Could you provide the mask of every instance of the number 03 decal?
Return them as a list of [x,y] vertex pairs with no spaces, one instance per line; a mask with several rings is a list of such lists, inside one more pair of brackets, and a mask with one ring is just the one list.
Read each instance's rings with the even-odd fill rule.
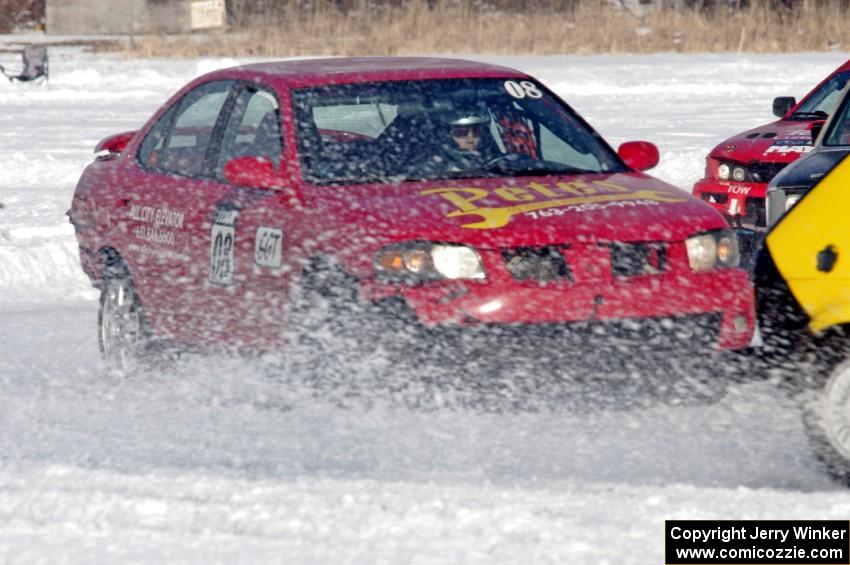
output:
[[522,81],[518,82],[509,80],[504,82],[504,87],[508,94],[517,99],[529,98],[536,99],[542,98],[543,94],[533,82],[529,81]]
[[210,238],[210,268],[209,279],[212,283],[224,285],[233,285],[235,238],[235,226],[238,212],[233,210],[216,209],[215,219],[211,229]]

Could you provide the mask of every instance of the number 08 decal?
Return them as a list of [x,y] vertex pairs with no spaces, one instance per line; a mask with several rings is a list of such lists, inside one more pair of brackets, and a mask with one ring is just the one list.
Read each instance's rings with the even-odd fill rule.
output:
[[236,240],[235,226],[239,211],[234,210],[216,209],[215,216],[210,235],[210,267],[209,280],[213,283],[223,285],[233,285],[235,238]]
[[544,96],[537,86],[532,81],[522,81],[518,82],[509,80],[504,82],[504,88],[508,94],[517,99],[529,98],[538,99]]

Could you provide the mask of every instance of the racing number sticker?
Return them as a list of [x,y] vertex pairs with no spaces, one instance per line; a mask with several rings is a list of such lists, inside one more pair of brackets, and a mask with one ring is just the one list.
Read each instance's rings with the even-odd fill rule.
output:
[[255,245],[255,261],[258,265],[268,267],[279,268],[282,263],[282,252],[283,234],[281,230],[267,227],[259,227],[256,232]]
[[238,214],[238,210],[224,209],[216,209],[210,236],[210,267],[209,280],[214,284],[233,285],[235,238],[235,227]]
[[508,94],[515,98],[520,99],[527,98],[538,99],[543,96],[542,92],[539,89],[533,82],[527,81],[522,81],[518,82],[509,80],[504,82],[504,87]]

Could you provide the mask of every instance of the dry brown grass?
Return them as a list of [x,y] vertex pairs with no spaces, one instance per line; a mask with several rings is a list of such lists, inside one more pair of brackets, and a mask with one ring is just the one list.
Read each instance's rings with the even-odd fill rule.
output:
[[297,9],[290,4],[268,16],[266,23],[245,26],[226,32],[202,35],[137,37],[131,41],[127,52],[130,57],[151,57],[345,55],[395,55],[437,53],[545,54],[642,53],[665,51],[700,52],[746,51],[750,52],[815,51],[849,49],[850,45],[846,30],[850,28],[850,14],[847,0],[804,0],[794,12],[772,9],[766,0],[753,0],[750,7],[736,11],[661,10],[647,13],[642,17],[618,10],[603,2],[583,2],[571,10],[555,10],[551,6],[521,13],[479,9],[470,3],[440,4],[431,11],[423,0],[378,8],[356,3],[356,9],[343,13],[326,1],[315,2],[311,10]]

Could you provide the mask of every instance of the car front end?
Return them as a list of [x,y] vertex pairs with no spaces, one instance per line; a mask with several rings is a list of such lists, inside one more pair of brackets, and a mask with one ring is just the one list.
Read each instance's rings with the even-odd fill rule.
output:
[[[654,348],[696,348],[737,349],[749,346],[754,326],[752,293],[735,290],[749,288],[747,273],[732,266],[737,254],[734,232],[727,229],[703,233],[679,242],[644,242],[602,241],[508,248],[487,248],[440,244],[430,245],[436,249],[458,249],[452,254],[478,257],[474,262],[464,258],[465,266],[453,265],[449,270],[469,270],[472,278],[448,278],[438,283],[419,281],[405,268],[399,271],[404,282],[391,281],[384,269],[379,269],[370,294],[377,297],[387,292],[381,284],[394,284],[393,294],[402,297],[419,322],[427,326],[505,327],[558,326],[597,334],[597,338],[628,338]],[[415,258],[413,269],[420,268]],[[695,268],[694,262],[706,264]]]
[[777,123],[732,137],[714,148],[706,159],[705,177],[694,184],[693,193],[724,216],[729,224],[736,232],[740,240],[742,267],[752,268],[755,254],[763,239],[767,228],[765,208],[768,184],[790,163],[812,149],[812,141],[808,123],[796,123],[790,128]]
[[[432,331],[468,330],[512,336],[558,332],[602,342],[614,341],[657,350],[739,349],[749,346],[754,330],[753,294],[747,271],[740,269],[737,236],[712,210],[686,193],[644,175],[631,173],[615,175],[514,179],[509,192],[500,180],[484,179],[471,182],[434,183],[406,186],[417,196],[405,197],[399,187],[373,187],[388,194],[379,205],[371,206],[370,228],[344,215],[339,222],[348,226],[339,238],[364,243],[360,251],[346,263],[349,271],[358,278],[362,295],[375,303],[394,303],[396,314]],[[464,207],[471,195],[484,195],[472,210]],[[534,197],[517,207],[503,197]]]

